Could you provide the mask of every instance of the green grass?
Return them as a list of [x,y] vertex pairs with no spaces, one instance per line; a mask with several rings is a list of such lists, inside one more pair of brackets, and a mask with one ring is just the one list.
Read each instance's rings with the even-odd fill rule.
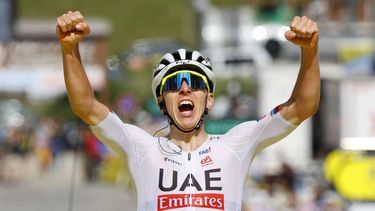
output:
[[78,10],[86,17],[99,17],[107,19],[112,25],[113,29],[109,39],[109,43],[110,53],[119,53],[129,48],[132,42],[137,39],[150,37],[154,36],[158,37],[160,36],[173,37],[185,42],[193,47],[196,47],[197,39],[196,22],[197,24],[196,16],[191,7],[190,0],[97,0],[18,0],[18,16],[21,18],[43,18],[55,20],[58,16],[69,10],[73,11]]

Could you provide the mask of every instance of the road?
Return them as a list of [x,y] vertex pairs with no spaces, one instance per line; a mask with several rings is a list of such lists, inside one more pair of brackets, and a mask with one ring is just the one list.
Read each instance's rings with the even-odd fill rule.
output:
[[91,184],[83,184],[76,186],[71,206],[69,202],[71,192],[69,187],[61,187],[51,184],[48,185],[44,184],[34,184],[0,187],[0,211],[103,211],[136,210],[135,197],[124,189],[107,185],[95,183]]
[[[129,191],[123,187],[117,186],[111,184],[97,183],[89,183],[84,181],[82,169],[80,166],[81,160],[77,160],[76,170],[73,174],[72,168],[73,156],[67,155],[52,169],[47,172],[44,176],[27,180],[28,179],[15,183],[7,184],[0,182],[0,211],[104,211],[118,211],[122,210],[127,211],[136,210],[136,200],[135,193]],[[31,177],[29,172],[25,177]],[[73,184],[71,178],[75,178]]]

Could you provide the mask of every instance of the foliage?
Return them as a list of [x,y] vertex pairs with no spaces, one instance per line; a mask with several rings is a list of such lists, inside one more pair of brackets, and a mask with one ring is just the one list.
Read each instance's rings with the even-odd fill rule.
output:
[[196,31],[196,16],[192,9],[190,0],[178,1],[166,0],[133,0],[129,1],[117,0],[109,0],[105,1],[99,0],[92,0],[88,1],[78,0],[52,0],[48,1],[42,0],[18,0],[18,17],[22,18],[49,19],[54,20],[60,15],[70,10],[74,11],[79,10],[87,17],[101,17],[107,19],[112,25],[112,33],[109,40],[110,53],[119,53],[130,47],[131,43],[137,39],[152,37],[174,37],[187,43],[193,45],[197,42]]
[[58,119],[69,121],[77,121],[78,117],[74,114],[70,106],[69,101],[67,95],[62,95],[52,100],[44,101],[39,101],[33,104],[33,102],[30,106],[37,115],[39,117],[52,117]]

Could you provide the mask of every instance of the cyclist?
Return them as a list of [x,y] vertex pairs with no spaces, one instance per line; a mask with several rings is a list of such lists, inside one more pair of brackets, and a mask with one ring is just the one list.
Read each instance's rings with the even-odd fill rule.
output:
[[78,44],[91,31],[80,12],[69,12],[57,18],[56,30],[62,50],[65,82],[72,110],[85,122],[90,125],[93,131],[100,140],[123,156],[127,155],[130,169],[137,190],[137,211],[161,210],[224,210],[241,211],[242,191],[247,172],[256,153],[291,133],[300,123],[315,113],[319,104],[320,92],[320,81],[318,47],[318,28],[315,22],[305,17],[295,17],[291,24],[291,30],[284,34],[288,40],[301,48],[301,66],[296,84],[289,100],[278,106],[259,120],[241,123],[222,135],[209,134],[205,131],[203,118],[213,106],[216,83],[215,76],[210,63],[197,51],[189,51],[184,48],[165,55],[153,71],[152,89],[155,99],[170,122],[170,133],[164,137],[154,137],[136,126],[125,123],[113,112],[95,98],[80,59]]

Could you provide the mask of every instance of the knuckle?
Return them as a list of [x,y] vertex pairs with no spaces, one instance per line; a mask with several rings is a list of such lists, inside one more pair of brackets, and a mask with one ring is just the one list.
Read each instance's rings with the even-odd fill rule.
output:
[[83,17],[79,11],[75,11],[74,13],[74,17],[76,21],[80,21],[83,20]]
[[66,25],[67,24],[63,21],[62,21],[58,24],[62,27],[65,27]]
[[78,11],[74,11],[74,14],[78,16],[82,16],[82,14]]
[[300,32],[302,31],[302,27],[298,25],[295,27],[295,31]]

